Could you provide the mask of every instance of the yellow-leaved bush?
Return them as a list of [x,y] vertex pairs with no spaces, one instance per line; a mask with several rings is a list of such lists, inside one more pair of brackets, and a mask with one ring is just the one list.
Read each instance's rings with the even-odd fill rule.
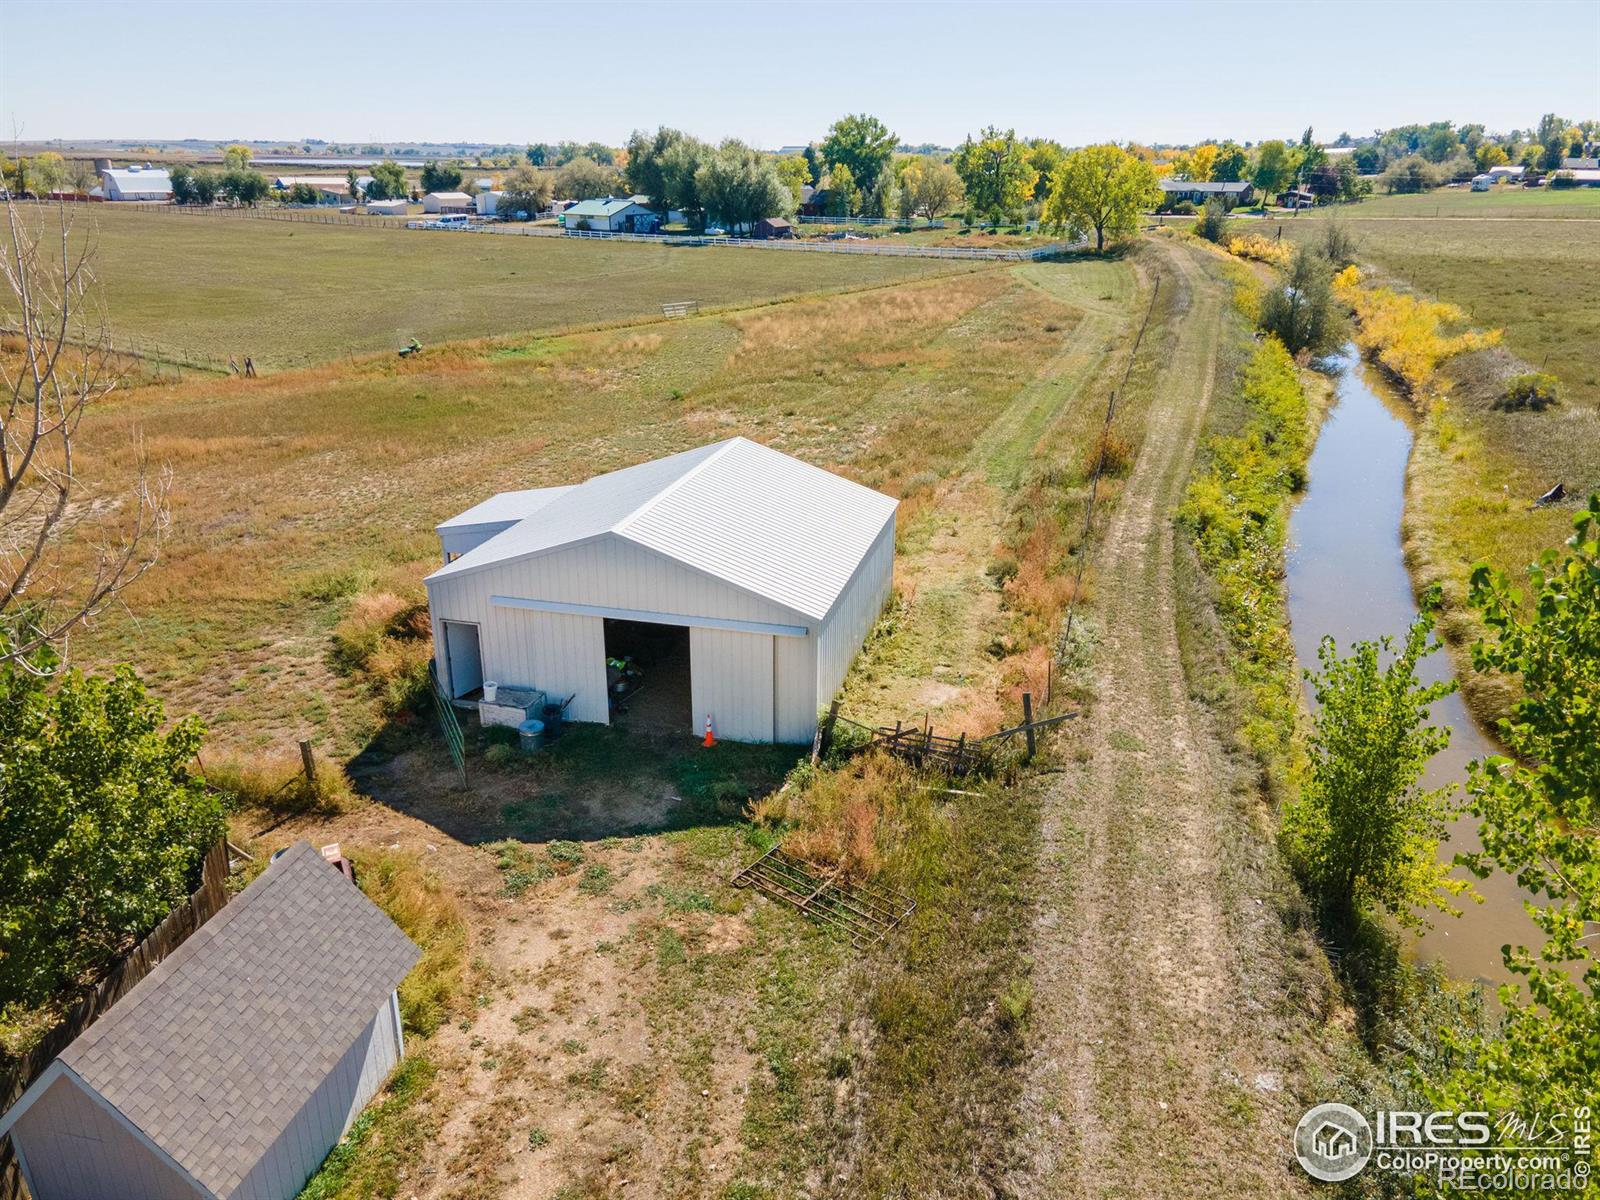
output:
[[1361,271],[1352,265],[1334,276],[1335,295],[1354,310],[1357,323],[1355,339],[1359,347],[1391,371],[1415,395],[1432,385],[1438,366],[1453,356],[1498,345],[1502,330],[1449,332],[1447,327],[1460,325],[1467,318],[1459,307],[1394,291],[1387,287],[1363,288]]
[[1287,267],[1292,257],[1292,249],[1284,243],[1270,239],[1258,234],[1248,234],[1243,236],[1230,238],[1226,246],[1230,253],[1238,257],[1259,261],[1277,267]]

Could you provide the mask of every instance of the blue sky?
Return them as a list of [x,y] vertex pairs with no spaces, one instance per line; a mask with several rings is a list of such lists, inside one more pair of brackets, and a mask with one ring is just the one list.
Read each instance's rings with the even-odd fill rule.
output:
[[580,3],[320,2],[94,3],[71,0],[0,0],[0,136],[31,141],[60,137],[531,141],[596,140],[619,144],[633,128],[670,124],[710,139],[735,135],[767,148],[819,138],[838,114],[865,110],[881,116],[904,141],[950,144],[988,122],[1074,144],[1110,139],[1170,142],[1297,135],[1308,123],[1326,138],[1417,120],[1480,121],[1499,129],[1529,126],[1551,109],[1575,119],[1600,115],[1600,0],[1502,0],[1498,2],[1068,3]]

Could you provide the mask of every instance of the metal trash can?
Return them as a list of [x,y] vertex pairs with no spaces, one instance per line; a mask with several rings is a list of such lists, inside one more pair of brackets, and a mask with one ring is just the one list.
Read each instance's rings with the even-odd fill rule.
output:
[[517,725],[521,749],[524,754],[534,754],[543,746],[545,734],[545,726],[542,721],[530,718]]
[[560,735],[562,723],[562,715],[564,706],[552,703],[548,703],[543,706],[542,716],[545,740],[553,740]]

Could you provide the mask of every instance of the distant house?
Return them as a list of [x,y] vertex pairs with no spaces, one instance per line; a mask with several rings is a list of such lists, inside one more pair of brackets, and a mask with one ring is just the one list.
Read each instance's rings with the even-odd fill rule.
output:
[[818,217],[828,215],[830,197],[828,189],[802,187],[802,201],[799,207],[799,215],[806,216]]
[[1185,200],[1198,205],[1215,196],[1220,197],[1229,208],[1249,203],[1254,196],[1253,185],[1247,181],[1203,182],[1162,178],[1159,182],[1164,201],[1170,204]]
[[480,190],[473,199],[479,216],[496,216],[499,198],[503,195],[503,191],[487,190]]
[[609,197],[582,201],[567,208],[563,214],[565,227],[569,230],[584,228],[592,231],[642,233],[657,231],[662,217],[648,206],[648,196],[636,195],[631,197]]
[[472,213],[477,211],[472,197],[466,193],[455,191],[449,192],[431,192],[423,197],[424,212],[429,214]]
[[1296,188],[1285,190],[1277,195],[1277,206],[1293,210],[1312,207],[1317,203],[1315,194],[1307,190]]
[[121,168],[107,168],[100,171],[104,196],[108,201],[149,201],[170,202],[173,192],[169,170],[146,165]]
[[[319,194],[319,203],[333,205],[351,202],[348,179],[343,176],[303,176],[287,175],[274,178],[272,185],[275,191],[286,192],[298,185],[305,185],[316,189]],[[358,188],[364,187],[359,177],[357,181]],[[367,182],[372,180],[368,175]]]
[[1523,165],[1502,164],[1490,168],[1487,173],[1496,183],[1507,182],[1522,182],[1527,170]]
[[1574,169],[1565,168],[1550,177],[1552,184],[1563,183],[1573,186],[1590,187],[1600,187],[1600,169],[1592,168],[1578,168]]
[[0,1136],[9,1133],[33,1200],[287,1200],[296,1196],[403,1055],[397,987],[421,955],[417,947],[335,867],[304,841],[277,856],[264,872],[78,1037],[0,1118]]
[[1561,169],[1568,170],[1591,170],[1600,169],[1600,158],[1592,157],[1568,157],[1563,159]]
[[754,238],[763,240],[793,238],[795,234],[794,228],[790,222],[782,218],[776,217],[768,217],[756,222],[753,233]]

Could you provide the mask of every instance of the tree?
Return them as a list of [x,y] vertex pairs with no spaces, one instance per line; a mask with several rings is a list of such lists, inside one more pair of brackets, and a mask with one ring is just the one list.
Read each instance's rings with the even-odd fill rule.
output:
[[918,210],[918,192],[924,167],[924,160],[917,158],[907,158],[899,167],[897,175],[897,192],[896,213],[902,222],[910,222]]
[[852,171],[848,165],[841,164],[830,172],[826,188],[827,196],[826,215],[834,217],[843,217],[854,215],[860,211],[861,201],[861,193],[856,184]]
[[614,194],[620,181],[616,171],[585,157],[578,157],[571,160],[556,173],[554,181],[554,192],[564,199],[583,200],[605,197]]
[[1309,247],[1302,245],[1294,251],[1285,285],[1268,287],[1261,300],[1259,322],[1262,329],[1278,337],[1291,354],[1306,352],[1314,356],[1326,354],[1343,340],[1344,326],[1340,309],[1332,291],[1332,269],[1329,262]]
[[242,143],[233,143],[224,148],[223,155],[223,169],[242,170],[249,168],[253,159],[253,151],[249,146]]
[[129,666],[100,679],[69,671],[50,689],[38,676],[54,667],[47,657],[35,656],[28,670],[15,659],[0,665],[0,839],[7,851],[0,858],[0,1014],[13,1005],[38,1005],[107,966],[116,953],[147,933],[198,883],[198,866],[224,829],[220,800],[188,772],[204,734],[198,719],[185,716],[168,729],[161,704],[150,696]]
[[803,157],[796,155],[778,159],[775,166],[780,181],[790,190],[796,209],[801,202],[804,187],[811,182],[810,167]]
[[1212,180],[1215,167],[1219,154],[1219,149],[1216,145],[1207,143],[1196,147],[1175,159],[1173,165],[1174,175],[1178,178],[1198,182],[1208,182]]
[[366,196],[368,201],[391,199],[405,199],[409,191],[404,169],[397,163],[392,160],[385,160],[371,168],[372,181],[367,185]]
[[693,175],[711,153],[711,148],[678,130],[662,127],[653,135],[635,130],[626,148],[627,168],[624,174],[626,186],[631,193],[647,196],[651,207],[663,214],[674,209],[700,208],[694,192]]
[[1226,141],[1217,148],[1217,154],[1211,168],[1211,180],[1221,182],[1235,182],[1244,180],[1249,165],[1247,152],[1233,141]]
[[425,193],[456,191],[460,188],[463,177],[462,171],[455,164],[435,162],[428,162],[422,167],[420,175],[420,188]]
[[1003,134],[991,125],[974,141],[970,133],[950,159],[966,190],[966,216],[969,222],[975,213],[988,221],[1000,222],[1019,215],[1034,193],[1034,186],[1038,181],[1026,146],[1016,139],[1016,130],[1007,130]]
[[916,207],[931,220],[955,208],[964,197],[962,181],[953,166],[945,162],[929,161],[922,169],[917,187]]
[[1392,163],[1380,176],[1380,182],[1390,193],[1416,193],[1430,190],[1443,182],[1439,168],[1418,155],[1411,155]]
[[527,147],[525,154],[529,164],[535,167],[541,167],[546,165],[549,148],[543,144],[534,144]]
[[802,153],[810,172],[810,178],[808,182],[814,187],[819,185],[823,175],[825,164],[822,160],[815,143],[806,146]]
[[881,120],[866,114],[852,114],[841,118],[834,123],[822,145],[821,152],[831,171],[841,166],[848,167],[854,183],[864,193],[870,193],[877,181],[879,175],[891,162],[897,138]]
[[81,160],[74,160],[69,164],[67,172],[67,181],[76,194],[87,195],[99,182],[99,176],[93,169],[92,162]]
[[351,200],[358,203],[362,200],[363,194],[356,169],[352,168],[346,174],[346,191]]
[[502,193],[496,203],[496,215],[507,218],[532,219],[549,208],[553,192],[553,182],[549,173],[537,170],[525,163],[512,168],[502,181]]
[[1133,235],[1141,211],[1159,202],[1160,193],[1150,164],[1111,143],[1082,148],[1068,155],[1056,172],[1042,219],[1044,223],[1079,238],[1091,230],[1095,233],[1097,252],[1103,252],[1108,237],[1114,240]]
[[219,183],[219,192],[231,205],[253,207],[268,195],[271,187],[264,175],[257,171],[242,169],[227,169],[222,173]]
[[1594,1081],[1600,1078],[1600,968],[1592,950],[1600,924],[1600,495],[1592,495],[1576,518],[1565,556],[1549,549],[1529,571],[1532,597],[1522,597],[1503,574],[1480,562],[1472,570],[1469,598],[1491,633],[1473,646],[1474,669],[1514,677],[1520,696],[1498,729],[1509,754],[1469,764],[1468,807],[1480,821],[1481,851],[1458,857],[1481,878],[1501,869],[1534,898],[1527,905],[1544,943],[1537,957],[1525,946],[1504,947],[1505,966],[1526,988],[1510,982],[1499,990],[1505,1017],[1497,1033],[1464,1040],[1445,1032],[1459,1052],[1455,1070],[1427,1082],[1426,1093],[1440,1105],[1555,1113],[1594,1103]]
[[1508,157],[1503,147],[1491,142],[1484,142],[1478,147],[1475,158],[1478,169],[1485,172],[1496,166],[1503,165],[1508,162]]
[[[9,291],[4,307],[15,329],[13,346],[0,363],[0,380],[8,396],[0,418],[0,662],[32,662],[44,650],[64,658],[71,634],[107,607],[155,561],[167,523],[166,479],[152,482],[141,468],[122,494],[87,492],[82,477],[77,433],[84,416],[119,385],[110,334],[98,304],[91,252],[73,236],[65,205],[53,222],[25,218],[8,200],[0,273]],[[69,557],[61,543],[70,534],[76,546]],[[0,772],[0,797],[7,777]]]
[[863,215],[882,218],[892,217],[899,202],[899,188],[895,173],[891,170],[882,170],[879,175],[872,189],[864,198],[862,207]]
[[778,177],[771,160],[735,138],[722,143],[699,168],[696,179],[699,195],[709,216],[729,229],[749,228],[762,218],[792,212],[792,197]]
[[1449,743],[1450,729],[1429,724],[1430,706],[1456,688],[1453,682],[1419,684],[1415,670],[1421,658],[1435,649],[1431,600],[1409,629],[1403,648],[1385,667],[1382,660],[1394,650],[1390,639],[1357,642],[1348,657],[1341,657],[1332,638],[1324,638],[1318,650],[1321,672],[1307,671],[1318,707],[1300,795],[1285,808],[1284,826],[1291,857],[1310,892],[1337,930],[1347,933],[1364,910],[1377,904],[1403,925],[1423,925],[1415,909],[1429,904],[1449,912],[1443,893],[1460,893],[1466,884],[1451,880],[1437,853],[1451,809],[1448,788],[1425,792],[1418,785],[1428,761]]
[[188,166],[181,163],[171,168],[169,174],[173,203],[179,205],[191,205],[196,203],[192,183],[194,171]]
[[35,156],[31,161],[31,171],[34,189],[42,195],[59,189],[66,179],[66,162],[60,154],[52,151],[47,151]]
[[211,169],[202,167],[194,170],[191,179],[191,203],[208,207],[214,204],[220,192],[220,179],[217,173]]
[[967,200],[969,221],[974,213],[996,223],[1018,215],[1033,195],[1037,177],[1029,157],[1028,148],[1016,138],[1014,131],[1009,129],[1003,133],[991,126],[982,131],[978,140],[969,135],[953,156],[952,163],[964,186]]
[[1065,152],[1059,143],[1048,139],[1036,138],[1028,142],[1027,156],[1029,165],[1036,173],[1036,180],[1031,199],[1041,202],[1047,198],[1051,179],[1056,169],[1065,157]]
[[286,201],[291,204],[304,206],[320,204],[322,197],[320,189],[313,185],[302,182],[297,182],[288,189],[285,195]]
[[1258,146],[1255,165],[1251,175],[1251,181],[1255,189],[1262,194],[1263,206],[1269,197],[1282,190],[1293,177],[1293,165],[1289,149],[1285,143],[1279,140],[1269,140]]
[[1225,240],[1228,229],[1228,207],[1220,196],[1212,196],[1207,199],[1195,224],[1194,231],[1197,235],[1209,241],[1220,244]]

